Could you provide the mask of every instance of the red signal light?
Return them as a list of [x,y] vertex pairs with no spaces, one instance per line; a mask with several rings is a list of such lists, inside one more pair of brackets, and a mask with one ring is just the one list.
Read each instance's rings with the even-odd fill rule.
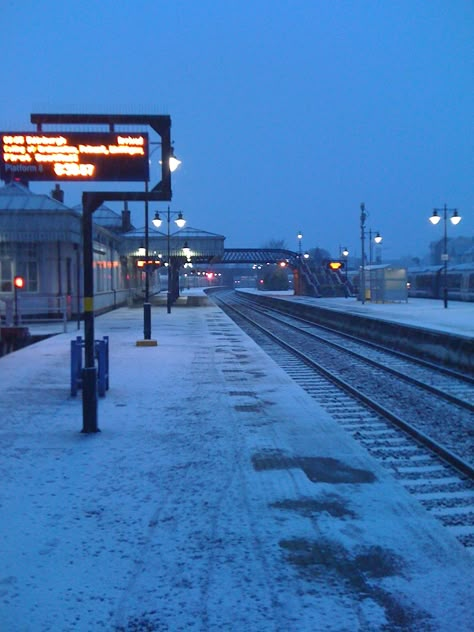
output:
[[15,288],[22,289],[24,288],[25,282],[23,277],[19,276],[15,276],[14,279],[14,284]]

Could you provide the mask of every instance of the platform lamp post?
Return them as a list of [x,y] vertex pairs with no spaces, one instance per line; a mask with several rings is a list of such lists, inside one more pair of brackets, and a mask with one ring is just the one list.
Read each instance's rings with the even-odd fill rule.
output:
[[[306,250],[303,254],[302,245],[302,240],[303,236],[302,231],[298,231],[297,237],[298,241],[298,267],[301,275],[301,271],[303,267],[304,261],[305,260],[309,259],[310,255]],[[298,288],[301,283],[300,276],[298,276]]]
[[361,250],[361,257],[360,280],[360,289],[361,301],[363,305],[365,302],[365,223],[367,218],[367,214],[365,210],[365,204],[361,202],[360,206],[360,210]]
[[[149,302],[149,268],[148,264],[149,256],[149,232],[148,209],[148,198],[145,201],[145,292],[143,308],[144,312],[144,340],[151,340],[151,305]],[[145,192],[148,197],[148,183],[146,180],[145,185]]]
[[185,241],[182,249],[184,254],[188,260],[189,262],[190,260],[191,249],[190,249],[187,241]]
[[[183,228],[187,221],[183,217],[182,212],[174,212],[170,211],[170,207],[168,205],[166,214],[167,228],[167,261],[168,265],[167,272],[168,283],[167,294],[167,314],[171,313],[171,294],[172,272],[170,246],[170,227],[171,215],[177,215],[177,217],[174,221],[179,228]],[[160,217],[159,212],[157,211],[153,220],[152,221],[153,225],[157,228],[161,226],[163,221]]]
[[[372,266],[373,262],[373,247],[374,243],[378,245],[382,242],[383,238],[378,231],[376,233],[374,237],[374,231],[371,229],[368,230],[369,242],[369,266]],[[370,298],[372,301],[372,282],[373,278],[371,272],[369,272],[369,288]]]
[[376,236],[372,236],[374,231],[371,230],[373,229],[369,229],[369,242],[370,246],[369,257],[369,264],[372,265],[373,261],[373,245],[374,243],[378,245],[382,243],[383,239],[379,232],[377,231],[375,235]]
[[[145,242],[144,246],[145,252],[145,291],[143,308],[144,312],[144,341],[151,341],[151,305],[149,301],[149,217],[148,194],[149,190],[148,185],[148,181],[145,181],[145,191],[146,195],[145,204]],[[175,155],[173,146],[171,146],[171,154],[169,158],[169,167],[171,174],[180,166],[181,162]],[[150,143],[150,145],[156,145],[150,154],[150,160],[153,153],[161,146],[160,142],[156,143]]]
[[302,253],[302,240],[303,236],[301,231],[299,231],[297,235],[298,241],[298,248],[299,256],[301,259]]
[[346,281],[347,283],[348,277],[348,262],[349,250],[345,247],[340,250],[341,254],[344,259],[344,265]]
[[448,209],[446,203],[442,209],[434,209],[432,214],[429,219],[432,224],[435,225],[442,219],[439,213],[443,213],[444,226],[443,245],[443,252],[441,258],[444,265],[444,275],[443,273],[444,281],[443,294],[444,308],[448,308],[448,293],[447,274],[448,254],[447,223],[447,215],[448,211],[452,213],[450,220],[453,225],[457,225],[462,219],[458,213],[457,209]]

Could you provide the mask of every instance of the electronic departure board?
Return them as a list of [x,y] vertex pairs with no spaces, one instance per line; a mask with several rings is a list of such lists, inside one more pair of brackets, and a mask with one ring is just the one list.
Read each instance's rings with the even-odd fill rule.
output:
[[1,145],[0,166],[0,178],[7,181],[17,178],[34,181],[38,180],[93,181],[149,181],[148,133],[89,132],[0,132]]

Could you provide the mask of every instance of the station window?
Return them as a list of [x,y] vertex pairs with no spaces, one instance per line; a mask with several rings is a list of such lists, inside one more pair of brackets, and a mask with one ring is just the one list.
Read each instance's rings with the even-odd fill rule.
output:
[[0,261],[0,291],[5,292],[11,292],[13,289],[12,279],[13,281],[12,262],[10,259],[2,258]]
[[16,244],[4,243],[0,245],[0,291],[5,292],[9,292],[13,291],[13,280],[14,276],[22,276],[25,280],[25,291],[34,292],[38,292],[38,278],[37,249],[35,244]]
[[16,268],[16,275],[21,276],[25,279],[25,290],[29,292],[38,292],[38,282],[37,261],[18,261]]

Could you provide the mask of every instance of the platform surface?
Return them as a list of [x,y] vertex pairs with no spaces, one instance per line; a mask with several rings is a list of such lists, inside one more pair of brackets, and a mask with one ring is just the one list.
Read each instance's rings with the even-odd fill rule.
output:
[[292,291],[270,292],[262,292],[257,290],[243,289],[241,291],[263,296],[273,296],[283,299],[350,313],[356,315],[397,322],[413,326],[456,334],[470,337],[474,336],[474,302],[448,301],[448,307],[444,308],[443,300],[425,299],[415,299],[411,298],[406,302],[371,303],[369,300],[363,303],[354,297],[315,298],[304,296],[295,296]]
[[2,472],[0,538],[0,631],[208,631],[283,632],[407,630],[474,630],[473,556],[449,534],[304,391],[300,388],[219,309],[212,307],[152,308],[152,335],[158,346],[136,346],[143,335],[143,314],[141,309],[120,309],[95,319],[95,337],[110,336],[110,389],[98,404],[99,433],[82,434],[82,400],[69,395],[69,350],[76,328],[0,358],[0,467]]

